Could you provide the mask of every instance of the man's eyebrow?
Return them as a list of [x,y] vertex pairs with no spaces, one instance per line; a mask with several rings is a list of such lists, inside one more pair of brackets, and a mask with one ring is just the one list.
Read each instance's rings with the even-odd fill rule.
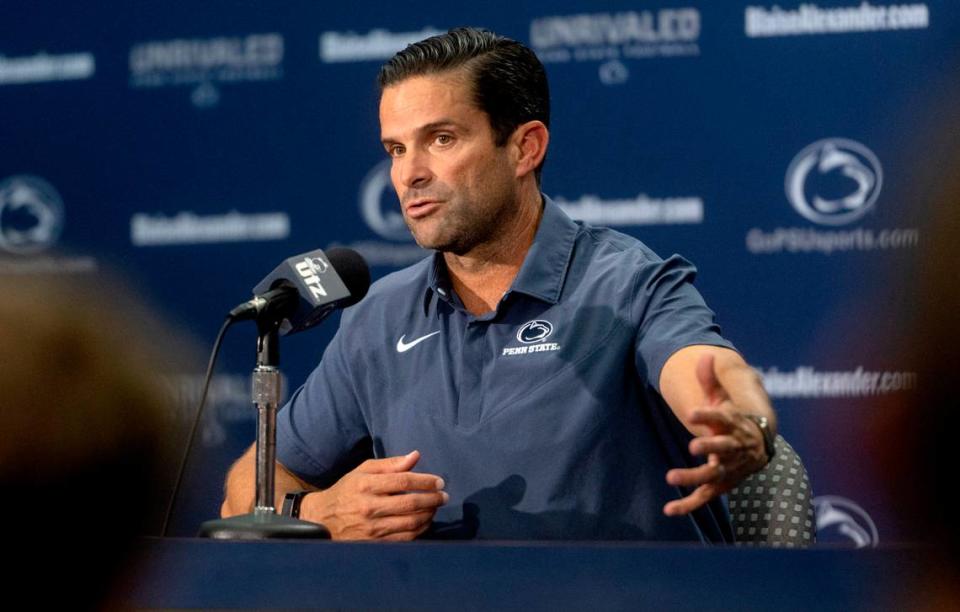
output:
[[[415,130],[417,134],[427,133],[444,128],[458,128],[462,130],[466,130],[463,125],[452,119],[443,118],[420,126]],[[398,144],[400,142],[390,137],[385,137],[380,140],[384,145],[393,144]]]
[[440,119],[440,120],[432,122],[420,127],[417,131],[423,132],[427,132],[446,127],[452,127],[461,128],[464,126],[452,119]]

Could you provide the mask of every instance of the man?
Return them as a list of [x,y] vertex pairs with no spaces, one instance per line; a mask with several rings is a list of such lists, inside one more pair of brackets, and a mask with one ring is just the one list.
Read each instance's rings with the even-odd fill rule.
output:
[[[300,490],[300,517],[327,525],[335,539],[491,538],[502,539],[625,539],[730,541],[730,525],[719,496],[768,461],[763,437],[774,435],[774,416],[758,377],[720,335],[712,314],[691,284],[695,270],[678,256],[662,261],[635,238],[574,222],[540,192],[539,177],[549,141],[549,97],[544,67],[527,47],[485,31],[458,29],[407,47],[381,68],[380,130],[404,217],[418,244],[437,251],[432,257],[378,281],[361,304],[347,311],[321,363],[278,416],[278,494]],[[253,448],[230,471],[222,514],[226,516],[250,511],[253,499]]]

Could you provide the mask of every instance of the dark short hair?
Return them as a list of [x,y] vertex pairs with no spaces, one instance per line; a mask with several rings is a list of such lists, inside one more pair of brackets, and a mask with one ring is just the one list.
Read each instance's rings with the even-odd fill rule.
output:
[[[410,45],[395,55],[381,67],[378,77],[380,90],[412,77],[463,69],[471,80],[476,106],[488,115],[497,146],[503,146],[518,126],[532,120],[539,120],[549,127],[550,111],[548,83],[544,67],[532,50],[518,42],[487,30],[472,28],[457,28]],[[541,169],[537,167],[536,174],[538,183]]]

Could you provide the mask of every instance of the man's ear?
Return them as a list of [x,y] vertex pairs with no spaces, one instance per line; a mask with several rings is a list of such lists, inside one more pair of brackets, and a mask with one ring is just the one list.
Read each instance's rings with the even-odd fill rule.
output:
[[535,171],[541,164],[545,156],[549,141],[549,132],[544,123],[538,120],[533,120],[518,126],[511,136],[511,143],[516,162],[515,177],[520,178]]

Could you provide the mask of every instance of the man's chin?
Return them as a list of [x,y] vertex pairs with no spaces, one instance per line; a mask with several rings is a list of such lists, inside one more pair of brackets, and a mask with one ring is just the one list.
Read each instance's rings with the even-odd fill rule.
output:
[[459,256],[467,255],[478,243],[475,233],[463,227],[459,227],[446,223],[439,223],[440,219],[425,219],[420,222],[411,223],[407,218],[407,224],[415,241],[421,248],[453,254]]
[[414,239],[417,245],[424,249],[437,251],[446,253],[450,253],[459,256],[466,255],[471,250],[472,245],[461,244],[460,242],[449,240],[422,238],[414,234]]
[[420,247],[427,250],[443,250],[443,244],[429,238],[421,237],[416,233],[411,231],[413,237],[416,244]]
[[417,245],[424,249],[442,251],[449,251],[451,241],[446,237],[435,231],[431,232],[421,225],[417,224],[412,224],[408,222],[408,227]]

